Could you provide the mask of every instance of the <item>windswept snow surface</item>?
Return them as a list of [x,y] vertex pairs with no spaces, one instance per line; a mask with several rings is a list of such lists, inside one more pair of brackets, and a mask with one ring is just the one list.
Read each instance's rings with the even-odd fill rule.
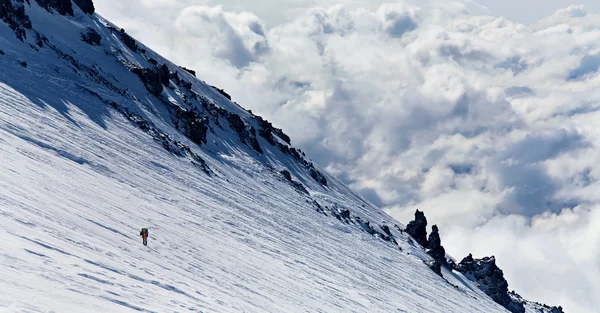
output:
[[[0,283],[0,312],[421,312],[506,312],[463,276],[446,270],[443,279],[432,272],[423,261],[430,258],[393,227],[395,221],[377,208],[365,202],[332,177],[325,175],[329,184],[322,187],[289,158],[259,138],[265,153],[260,155],[238,141],[233,134],[217,129],[209,135],[207,145],[197,146],[172,126],[163,102],[146,91],[139,79],[122,64],[127,63],[148,67],[147,60],[127,47],[105,27],[106,22],[98,15],[88,16],[76,9],[74,18],[48,13],[33,2],[25,7],[35,29],[49,39],[43,48],[35,47],[31,31],[22,43],[3,22],[0,27],[0,95]],[[201,156],[213,173],[208,175],[186,158],[172,155],[150,136],[96,95],[136,112]],[[376,228],[384,222],[390,227],[399,245],[372,236],[354,223],[346,223],[316,209],[314,199],[323,206],[346,208]],[[179,75],[194,83],[192,89],[228,111],[244,116],[251,115],[200,81],[179,70]],[[50,48],[51,44],[127,92],[123,94],[111,90]],[[80,33],[90,26],[103,36],[101,46],[90,46],[80,41]],[[298,191],[277,172],[286,167],[310,194]],[[177,87],[164,90],[161,96],[176,104],[180,101]],[[138,234],[141,227],[149,227],[149,245],[144,247]],[[162,63],[168,62],[147,49],[147,53]],[[177,66],[167,63],[173,72]]]

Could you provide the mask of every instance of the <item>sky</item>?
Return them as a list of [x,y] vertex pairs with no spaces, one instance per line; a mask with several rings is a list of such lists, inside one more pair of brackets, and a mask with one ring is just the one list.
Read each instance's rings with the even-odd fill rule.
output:
[[439,224],[443,243],[449,253],[459,260],[470,252],[476,257],[495,255],[512,289],[532,300],[563,306],[567,312],[600,312],[600,231],[600,170],[596,166],[600,158],[600,131],[596,124],[600,114],[600,4],[596,1],[491,1],[372,1],[362,0],[315,1],[301,0],[265,1],[161,0],[94,0],[98,12],[153,49],[178,64],[196,70],[198,78],[225,89],[236,102],[273,122],[318,164],[403,223],[409,222],[416,209],[424,210],[431,224]]

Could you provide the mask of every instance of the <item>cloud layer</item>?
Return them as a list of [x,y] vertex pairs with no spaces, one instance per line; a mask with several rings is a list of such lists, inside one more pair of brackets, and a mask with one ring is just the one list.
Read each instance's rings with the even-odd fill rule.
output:
[[[569,6],[533,24],[522,24],[500,17],[468,14],[480,10],[473,3],[428,1],[422,4],[351,1],[342,5],[323,1],[322,7],[311,7],[307,1],[289,2],[280,6],[282,18],[260,17],[226,0],[224,7],[200,1],[136,0],[127,1],[96,0],[99,12],[163,55],[198,72],[199,77],[228,91],[240,104],[269,119],[289,134],[294,142],[322,166],[401,221],[407,222],[416,208],[425,210],[429,220],[439,225],[446,249],[458,259],[471,251],[477,256],[495,254],[512,287],[531,300],[563,305],[568,312],[598,312],[600,288],[600,207],[599,130],[596,124],[600,114],[600,15],[589,14],[583,6]],[[259,7],[264,12],[276,9]]]

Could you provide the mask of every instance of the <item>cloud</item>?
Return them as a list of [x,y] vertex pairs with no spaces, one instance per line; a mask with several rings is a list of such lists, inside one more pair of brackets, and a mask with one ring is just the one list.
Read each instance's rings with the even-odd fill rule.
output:
[[192,6],[184,8],[175,21],[177,32],[198,44],[208,44],[214,56],[226,60],[233,66],[237,68],[243,68],[247,66],[251,63],[257,61],[259,57],[269,51],[268,41],[266,40],[264,27],[256,16],[250,13],[232,13],[224,12],[221,6],[214,7],[198,6]]
[[587,11],[583,5],[571,5],[565,9],[561,9],[557,10],[553,16],[561,17],[574,18],[581,18],[587,16]]
[[600,54],[594,54],[592,55],[587,55],[583,57],[579,66],[571,71],[568,77],[571,80],[585,78],[583,77],[588,75],[596,73],[600,66]]
[[[478,256],[495,254],[512,287],[526,297],[551,304],[562,304],[568,312],[592,312],[600,305],[594,295],[600,293],[600,238],[595,230],[600,226],[600,169],[596,166],[600,157],[600,131],[596,125],[600,114],[599,71],[600,39],[600,15],[585,7],[572,5],[531,24],[523,24],[504,17],[471,14],[485,9],[465,2],[413,1],[385,5],[385,1],[361,1],[323,2],[319,8],[307,1],[284,1],[272,6],[226,0],[221,7],[210,1],[131,1],[97,0],[98,11],[174,62],[196,70],[199,78],[225,89],[241,105],[269,119],[291,136],[292,141],[320,165],[398,219],[406,223],[417,208],[425,211],[430,221],[439,225],[446,250],[458,258],[472,252]],[[526,12],[537,0],[523,4]]]
[[558,212],[570,204],[563,201],[555,202],[554,195],[560,187],[560,182],[554,180],[548,173],[543,162],[576,149],[585,148],[587,145],[581,135],[576,132],[563,129],[558,129],[535,134],[528,134],[522,139],[514,143],[509,147],[488,159],[488,170],[494,175],[496,188],[500,190],[510,189],[510,197],[503,203],[499,205],[499,210],[504,213],[518,213],[525,216],[533,216],[546,212]]
[[409,7],[400,3],[396,4],[383,4],[377,11],[377,15],[384,31],[391,37],[401,37],[405,33],[414,30],[417,26],[418,12],[419,14],[420,9],[415,7]]

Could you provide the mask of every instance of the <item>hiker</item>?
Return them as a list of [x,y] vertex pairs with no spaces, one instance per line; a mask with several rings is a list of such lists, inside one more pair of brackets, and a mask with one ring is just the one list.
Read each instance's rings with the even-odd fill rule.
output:
[[140,237],[141,235],[143,239],[143,243],[145,247],[147,245],[148,229],[146,228],[142,228],[141,232],[140,233]]

